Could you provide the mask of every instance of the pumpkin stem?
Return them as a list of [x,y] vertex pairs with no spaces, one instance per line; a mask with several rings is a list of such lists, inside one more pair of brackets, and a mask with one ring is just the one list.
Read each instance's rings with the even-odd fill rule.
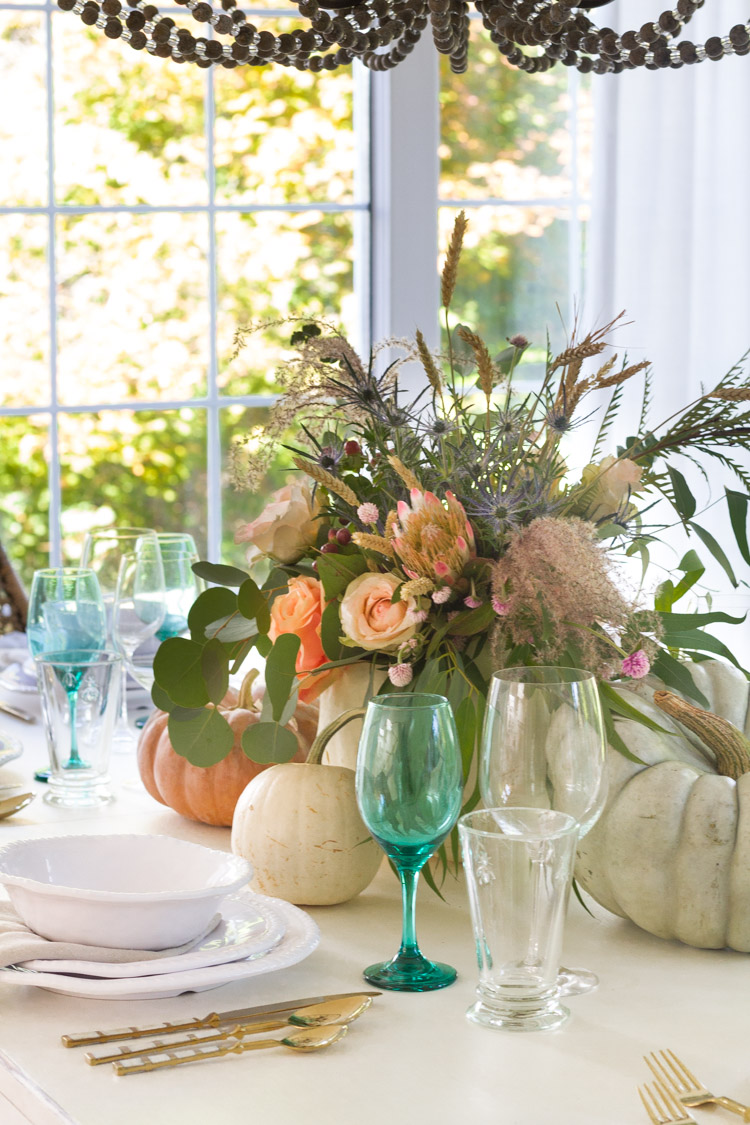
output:
[[338,716],[321,731],[317,735],[312,744],[306,759],[307,764],[321,765],[322,756],[328,742],[340,729],[351,721],[364,716],[367,708],[356,708],[347,711]]
[[672,718],[676,719],[702,739],[715,755],[717,769],[720,774],[736,780],[744,774],[750,771],[750,742],[739,729],[727,720],[687,702],[673,693],[666,691],[656,691],[653,698],[656,705]]
[[257,708],[252,696],[252,686],[259,673],[258,668],[251,668],[244,677],[239,689],[237,707],[241,709],[256,711]]

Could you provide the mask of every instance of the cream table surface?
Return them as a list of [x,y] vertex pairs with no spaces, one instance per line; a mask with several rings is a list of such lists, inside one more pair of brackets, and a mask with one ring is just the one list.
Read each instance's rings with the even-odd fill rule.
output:
[[[670,1046],[719,1091],[750,1103],[747,1044],[750,1039],[750,957],[728,951],[701,951],[657,939],[593,906],[593,918],[573,901],[566,931],[565,962],[594,969],[602,979],[598,991],[569,1000],[573,1019],[555,1033],[513,1034],[483,1030],[467,1023],[463,1015],[473,998],[476,970],[464,887],[449,880],[442,903],[423,886],[419,897],[418,934],[425,953],[456,965],[460,979],[449,989],[421,995],[383,994],[343,1041],[327,1051],[302,1057],[282,1049],[121,1079],[107,1068],[86,1067],[80,1052],[60,1046],[61,1033],[192,1017],[212,1011],[362,987],[362,967],[395,952],[400,926],[400,903],[393,877],[385,864],[372,887],[347,905],[310,910],[322,930],[320,946],[307,960],[289,969],[206,992],[160,1000],[126,1002],[79,999],[0,982],[0,1125],[207,1125],[383,1125],[446,1125],[461,1121],[490,1125],[624,1125],[646,1121],[635,1090],[645,1076],[642,1053]],[[0,824],[0,840],[68,833],[133,832],[166,833],[228,850],[230,831],[194,824],[161,807],[133,782],[134,762],[122,757],[115,761],[116,801],[101,812],[76,813],[50,809],[39,798],[20,814]],[[24,740],[25,755],[0,773],[0,784],[17,776],[27,780],[44,758],[41,730],[0,715],[0,727]],[[28,709],[38,706],[32,698],[5,694],[6,700]],[[719,1109],[713,1119],[734,1119]]]

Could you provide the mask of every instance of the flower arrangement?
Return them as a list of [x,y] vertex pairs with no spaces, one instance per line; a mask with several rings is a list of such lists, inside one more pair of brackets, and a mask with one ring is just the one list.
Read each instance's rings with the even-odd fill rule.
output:
[[[519,334],[496,357],[472,330],[460,325],[451,332],[450,311],[466,220],[463,212],[457,219],[441,279],[448,343],[446,354],[432,354],[419,331],[394,362],[378,349],[363,363],[344,337],[327,325],[296,322],[293,356],[278,373],[283,390],[267,425],[238,440],[232,455],[237,484],[257,489],[279,444],[285,442],[299,473],[237,537],[249,545],[249,560],[271,558],[273,566],[263,585],[239,568],[200,563],[195,569],[215,585],[199,596],[190,615],[191,638],[168,639],[156,656],[154,702],[170,712],[169,731],[175,749],[196,763],[209,765],[226,755],[233,738],[216,706],[252,648],[267,659],[262,721],[246,731],[245,752],[257,761],[288,761],[297,746],[284,726],[298,698],[313,699],[352,663],[385,673],[385,691],[434,691],[450,698],[468,766],[475,749],[491,668],[519,664],[559,664],[591,669],[597,674],[610,741],[627,754],[613,722],[618,714],[645,721],[613,688],[655,671],[668,686],[705,703],[679,657],[734,656],[703,627],[734,619],[718,612],[678,613],[673,605],[700,580],[704,567],[694,549],[687,550],[675,573],[659,585],[652,606],[628,588],[622,563],[639,555],[644,573],[650,562],[649,547],[677,522],[718,560],[733,585],[738,583],[721,545],[695,518],[697,503],[686,477],[673,461],[703,473],[698,457],[708,457],[735,474],[745,491],[725,490],[732,525],[742,558],[750,564],[745,528],[750,481],[735,452],[750,449],[750,382],[738,366],[710,390],[659,426],[649,425],[650,375],[646,362],[631,364],[609,350],[608,338],[617,321],[572,340],[559,355],[548,354],[540,387],[524,391],[516,376],[529,342]],[[624,395],[637,378],[643,383],[641,420],[637,432],[604,453]],[[576,473],[566,463],[568,435],[598,412],[599,422],[587,465]],[[420,365],[423,389],[409,396],[402,389],[403,364]],[[669,516],[656,524],[652,506],[663,499]],[[251,329],[238,331],[238,349]]]

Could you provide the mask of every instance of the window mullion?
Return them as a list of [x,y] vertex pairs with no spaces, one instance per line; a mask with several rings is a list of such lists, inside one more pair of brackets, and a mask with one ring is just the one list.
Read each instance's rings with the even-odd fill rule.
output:
[[62,494],[59,443],[59,402],[57,378],[57,309],[55,179],[54,120],[52,12],[47,10],[45,16],[47,42],[46,67],[47,148],[48,152],[47,186],[49,309],[50,389],[50,423],[48,441],[49,454],[48,469],[49,504],[49,552],[51,565],[62,565],[62,530],[61,526]]

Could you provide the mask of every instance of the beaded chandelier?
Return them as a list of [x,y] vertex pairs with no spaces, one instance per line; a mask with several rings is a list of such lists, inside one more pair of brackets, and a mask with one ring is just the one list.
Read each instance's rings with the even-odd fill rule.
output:
[[[450,58],[451,71],[462,74],[468,66],[469,6],[466,0],[298,0],[294,6],[308,26],[277,35],[257,29],[232,0],[221,0],[222,12],[215,12],[207,0],[176,0],[209,35],[197,35],[178,25],[147,0],[112,0],[56,0],[60,9],[78,14],[85,25],[98,27],[109,39],[122,39],[133,49],[205,68],[216,65],[228,68],[276,64],[311,71],[332,70],[358,59],[373,71],[385,71],[398,65],[412,50],[429,24],[436,49]],[[589,0],[576,5],[567,0],[472,0],[492,40],[510,64],[529,73],[544,72],[557,63],[598,74],[615,73],[638,67],[671,69],[731,54],[746,55],[750,50],[750,23],[734,25],[726,36],[712,36],[703,45],[677,39],[705,0],[677,0],[676,5],[639,29],[621,32],[595,25],[586,13],[612,0]]]

